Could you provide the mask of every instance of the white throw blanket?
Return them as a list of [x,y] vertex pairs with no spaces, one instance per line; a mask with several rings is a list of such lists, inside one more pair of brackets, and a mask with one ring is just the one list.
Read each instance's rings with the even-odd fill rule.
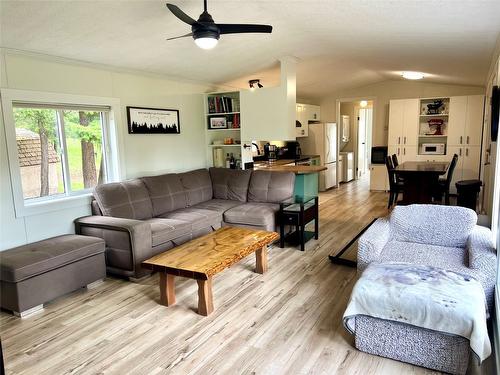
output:
[[353,334],[355,330],[355,315],[364,315],[386,320],[395,321],[444,333],[461,336],[470,340],[470,347],[479,359],[480,363],[491,354],[491,347],[486,324],[486,310],[484,290],[479,282],[468,276],[434,267],[404,263],[371,263],[354,286],[348,306],[344,314],[343,320],[345,328]]

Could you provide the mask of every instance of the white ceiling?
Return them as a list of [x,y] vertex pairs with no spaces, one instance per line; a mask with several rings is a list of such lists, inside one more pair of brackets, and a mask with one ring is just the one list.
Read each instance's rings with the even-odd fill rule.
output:
[[[404,70],[418,70],[429,74],[428,81],[483,86],[500,29],[500,0],[316,0],[303,1],[241,0],[208,0],[209,11],[217,23],[261,23],[274,25],[273,34],[224,35],[214,50],[201,50],[188,38],[166,42],[165,38],[184,34],[190,31],[189,26],[176,19],[165,7],[165,1],[1,1],[1,46],[114,66],[164,74],[185,79],[214,83],[228,83],[243,87],[249,78],[261,78],[264,84],[271,85],[277,81],[276,63],[280,57],[290,55],[299,58],[297,79],[298,96],[316,98],[347,87],[355,87],[397,77],[397,72]],[[195,19],[202,12],[202,1],[170,0]]]

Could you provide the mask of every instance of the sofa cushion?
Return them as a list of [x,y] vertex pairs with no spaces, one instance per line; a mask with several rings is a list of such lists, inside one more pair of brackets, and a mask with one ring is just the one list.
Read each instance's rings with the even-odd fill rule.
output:
[[161,218],[153,218],[145,221],[150,223],[151,227],[152,237],[152,246],[157,246],[176,239],[177,238],[191,234],[191,223],[184,221],[171,219]]
[[196,170],[179,174],[182,184],[186,192],[187,196],[187,206],[192,206],[199,203],[209,200],[213,198],[212,183],[208,170],[203,169]]
[[144,184],[140,179],[134,179],[121,182],[104,184],[96,186],[94,190],[94,195],[104,216],[108,216],[140,220],[153,217],[153,210],[150,198],[149,193]]
[[210,168],[209,171],[212,181],[213,193],[214,198],[219,199],[231,200],[245,202],[247,201],[247,196],[250,178],[252,173],[252,170],[239,170],[223,168]]
[[187,197],[180,178],[178,174],[164,174],[157,176],[143,177],[142,179],[149,193],[151,199],[153,210],[153,215],[156,216],[179,209],[187,207]]
[[198,230],[201,228],[209,227],[220,226],[222,219],[222,214],[219,212],[200,208],[192,207],[187,208],[164,214],[159,217],[187,222],[191,225],[191,230],[194,231]]
[[0,252],[0,277],[1,281],[18,282],[36,276],[77,261],[97,254],[104,253],[105,249],[105,244],[103,239],[93,237],[77,235],[63,235],[24,245],[11,249]]
[[396,206],[392,212],[390,218],[391,231],[394,239],[400,241],[434,245],[452,247],[465,247],[468,238],[477,222],[477,215],[473,210],[462,207],[451,206],[414,204],[407,206]]
[[230,200],[218,199],[213,199],[208,201],[200,203],[192,207],[194,208],[198,208],[215,211],[221,214],[222,214],[226,211],[234,207],[239,205],[244,204],[243,202]]
[[259,170],[253,172],[251,176],[248,193],[248,202],[256,202],[279,203],[293,197],[295,178],[295,174],[288,172],[281,172],[263,171]]
[[270,231],[274,231],[276,223],[276,216],[279,209],[279,204],[252,202],[254,203],[246,203],[227,210],[224,214],[224,222],[231,224],[239,224],[263,227]]

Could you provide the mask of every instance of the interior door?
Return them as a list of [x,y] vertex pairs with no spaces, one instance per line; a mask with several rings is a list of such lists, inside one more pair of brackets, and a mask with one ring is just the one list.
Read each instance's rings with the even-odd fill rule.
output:
[[357,170],[357,174],[358,178],[364,175],[366,172],[367,165],[366,164],[366,138],[367,116],[367,110],[363,108],[359,110],[358,123],[358,141],[357,164],[358,166]]
[[326,154],[325,159],[325,164],[328,163],[336,162],[337,158],[337,130],[336,123],[325,123],[325,139],[326,143],[325,146]]

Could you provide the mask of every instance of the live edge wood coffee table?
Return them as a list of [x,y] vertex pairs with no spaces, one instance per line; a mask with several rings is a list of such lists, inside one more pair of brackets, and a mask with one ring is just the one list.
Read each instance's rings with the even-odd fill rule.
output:
[[175,275],[195,279],[198,284],[198,313],[205,316],[209,315],[213,310],[212,276],[231,266],[252,253],[256,252],[256,272],[262,274],[267,271],[267,245],[278,239],[279,235],[275,232],[271,232],[233,227],[224,227],[209,234],[193,240],[151,258],[142,263],[143,267],[160,273],[160,300],[162,305],[169,306],[175,304]]

